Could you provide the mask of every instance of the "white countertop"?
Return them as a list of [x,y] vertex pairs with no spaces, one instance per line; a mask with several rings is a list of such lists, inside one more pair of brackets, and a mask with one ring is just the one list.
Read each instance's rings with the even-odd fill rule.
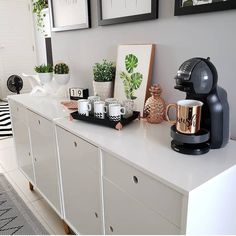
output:
[[158,125],[154,125],[150,124],[145,121],[135,121],[131,124],[125,127],[120,132],[114,129],[86,123],[86,122],[74,120],[70,122],[69,118],[63,118],[54,121],[57,125],[101,148],[105,150],[136,167],[146,173],[176,189],[184,194],[187,194],[194,189],[227,170],[236,166],[236,141],[230,141],[226,147],[222,149],[212,150],[207,154],[196,156],[183,155],[173,151],[170,146],[171,139],[170,134],[170,126],[165,122]]
[[58,98],[54,98],[49,96],[43,96],[26,94],[22,94],[20,95],[14,95],[8,96],[8,98],[25,106],[25,107],[38,114],[49,120],[53,120],[58,118],[65,117],[69,116],[69,115],[71,111],[70,111],[62,105],[61,106],[61,101],[65,101],[69,99]]

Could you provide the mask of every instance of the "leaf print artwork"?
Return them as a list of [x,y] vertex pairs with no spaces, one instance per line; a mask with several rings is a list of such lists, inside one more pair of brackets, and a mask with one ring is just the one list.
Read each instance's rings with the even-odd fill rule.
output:
[[138,88],[140,88],[143,79],[143,75],[142,74],[138,72],[134,72],[135,70],[138,66],[138,59],[135,55],[131,54],[127,54],[125,58],[125,65],[126,71],[124,71],[120,73],[120,77],[123,82],[125,95],[127,99],[131,99],[134,100],[137,98],[134,93]]
[[138,64],[138,59],[135,55],[131,54],[130,54],[126,56],[125,61],[126,71],[127,69],[128,73],[133,73],[134,69],[137,68]]

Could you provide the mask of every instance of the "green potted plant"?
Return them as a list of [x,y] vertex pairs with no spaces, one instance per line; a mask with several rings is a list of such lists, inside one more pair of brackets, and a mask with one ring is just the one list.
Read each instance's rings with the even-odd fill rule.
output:
[[38,73],[38,75],[40,80],[43,85],[50,82],[52,80],[53,74],[53,66],[49,64],[45,65],[47,64],[41,64],[43,65],[35,66],[34,70]]
[[114,84],[115,72],[115,68],[116,70],[114,63],[110,61],[108,61],[104,59],[101,63],[95,63],[95,65],[93,67],[93,72],[94,78],[93,85],[94,91],[94,95],[96,95],[100,96],[101,100],[105,100],[107,98],[113,97]]
[[59,63],[54,66],[54,77],[57,83],[61,85],[64,85],[68,83],[70,79],[69,68],[69,66],[65,63]]
[[44,27],[45,27],[44,23],[44,19],[46,15],[45,12],[42,11],[47,8],[48,8],[48,0],[32,0],[33,12],[36,16],[36,23],[38,28],[38,32],[39,31],[43,33],[45,33]]

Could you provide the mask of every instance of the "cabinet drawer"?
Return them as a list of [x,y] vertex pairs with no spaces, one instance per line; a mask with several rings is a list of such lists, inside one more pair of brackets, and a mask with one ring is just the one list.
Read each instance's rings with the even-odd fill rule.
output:
[[27,109],[22,105],[16,102],[9,99],[10,110],[11,112],[11,116],[17,119],[17,120],[21,120],[22,121],[26,124],[27,124]]
[[180,227],[181,225],[181,218],[182,202],[183,196],[179,193],[158,181],[125,163],[105,152],[103,152],[103,159],[104,157],[103,165],[104,177],[111,181],[133,197],[144,204],[149,208],[157,212],[165,218],[172,222],[174,224]]
[[[83,167],[87,168],[92,169],[98,172],[100,169],[100,164],[99,153],[98,148],[88,142],[69,132],[57,126],[56,131],[57,129],[57,133],[59,144],[59,146],[60,152],[67,153],[71,155],[74,159],[75,164],[76,163],[78,162],[83,163]],[[65,150],[61,150],[61,147],[65,148],[63,149]]]
[[104,198],[105,220],[105,231],[107,235],[114,234],[136,235],[140,234],[145,235],[155,234],[156,235],[160,234],[162,235],[167,234],[171,235],[175,235],[180,233],[180,229],[171,223],[167,220],[163,218],[157,213],[144,206],[143,204],[131,197],[110,182],[105,179],[104,182]]

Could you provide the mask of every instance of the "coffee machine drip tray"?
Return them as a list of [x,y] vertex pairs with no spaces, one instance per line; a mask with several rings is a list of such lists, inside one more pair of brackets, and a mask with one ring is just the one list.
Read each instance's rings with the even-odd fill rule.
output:
[[171,128],[171,137],[175,140],[184,143],[192,144],[196,144],[203,143],[208,141],[210,137],[209,131],[205,130],[206,129],[201,129],[200,131],[195,134],[185,134],[181,133],[176,130],[176,126],[174,124]]
[[210,145],[208,141],[209,141],[210,135],[208,130],[202,129],[198,132],[195,134],[184,134],[177,131],[175,126],[174,124],[171,128],[171,136],[173,139],[172,143],[171,141],[171,146],[174,151],[179,152],[184,154],[195,155],[200,155],[206,153],[210,150]]
[[209,152],[210,148],[210,144],[208,142],[204,143],[196,144],[189,144],[181,143],[175,140],[172,140],[171,144],[171,148],[175,151],[183,154],[194,155],[201,155],[206,153]]

